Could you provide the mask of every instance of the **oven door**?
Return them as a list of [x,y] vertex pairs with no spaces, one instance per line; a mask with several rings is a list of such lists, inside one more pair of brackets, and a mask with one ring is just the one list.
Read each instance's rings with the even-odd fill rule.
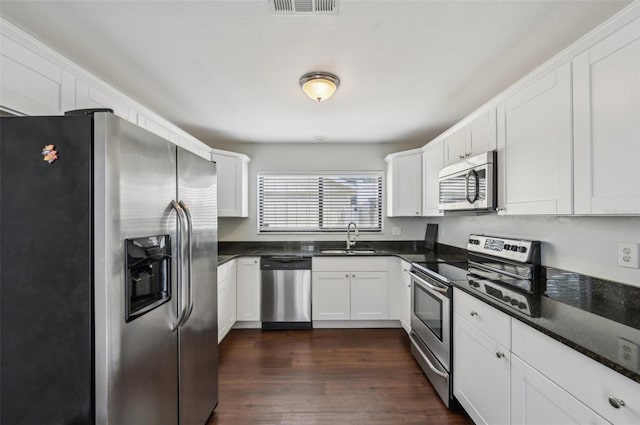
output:
[[437,359],[448,372],[450,370],[451,324],[451,309],[450,288],[426,276],[420,276],[411,271],[412,286],[411,309],[411,329]]

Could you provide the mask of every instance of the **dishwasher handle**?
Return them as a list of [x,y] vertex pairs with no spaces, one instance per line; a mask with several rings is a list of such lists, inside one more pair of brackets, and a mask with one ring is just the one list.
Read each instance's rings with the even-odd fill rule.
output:
[[260,270],[311,270],[311,257],[289,256],[272,256],[268,257],[262,257],[260,263]]

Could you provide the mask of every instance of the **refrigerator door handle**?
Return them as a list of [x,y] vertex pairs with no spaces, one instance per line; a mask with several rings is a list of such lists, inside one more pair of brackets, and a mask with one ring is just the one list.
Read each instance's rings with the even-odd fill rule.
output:
[[185,323],[191,315],[194,306],[193,301],[193,285],[192,281],[193,257],[192,253],[193,239],[193,225],[192,216],[189,208],[183,200],[179,201],[179,205],[184,211],[187,221],[188,248],[187,253],[188,277],[188,306],[184,321]]
[[176,331],[181,325],[184,322],[187,310],[186,305],[183,305],[182,295],[183,291],[182,282],[182,269],[183,265],[182,254],[182,229],[183,217],[185,214],[181,206],[173,199],[171,202],[171,208],[176,211],[177,219],[177,236],[176,240],[177,250],[176,259],[177,265],[176,280],[177,286],[176,290],[177,294],[177,304],[178,312],[175,324],[172,327],[172,331]]

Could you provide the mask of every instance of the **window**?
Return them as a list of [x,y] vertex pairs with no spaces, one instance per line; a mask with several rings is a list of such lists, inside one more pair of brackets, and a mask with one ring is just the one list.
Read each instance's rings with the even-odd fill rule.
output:
[[329,175],[313,174],[258,174],[258,233],[277,232],[344,232],[349,222],[355,222],[361,232],[382,232],[382,173],[370,173],[354,175],[346,174]]

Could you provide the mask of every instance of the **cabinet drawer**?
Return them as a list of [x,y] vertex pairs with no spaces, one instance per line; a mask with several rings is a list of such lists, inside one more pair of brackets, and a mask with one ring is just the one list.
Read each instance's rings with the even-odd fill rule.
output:
[[348,258],[338,257],[313,257],[312,262],[312,267],[313,271],[346,271],[350,272],[361,271],[388,271],[388,257],[378,256],[373,256],[369,257],[352,257]]
[[458,289],[454,289],[454,301],[453,306],[454,312],[477,327],[486,334],[508,349],[511,347],[511,318],[507,315],[490,306],[482,301]]
[[[520,357],[534,368],[612,423],[627,424],[640,424],[640,384],[614,371],[561,343],[514,319],[513,324],[513,353]],[[623,401],[625,405],[615,409],[609,402],[610,396]]]

